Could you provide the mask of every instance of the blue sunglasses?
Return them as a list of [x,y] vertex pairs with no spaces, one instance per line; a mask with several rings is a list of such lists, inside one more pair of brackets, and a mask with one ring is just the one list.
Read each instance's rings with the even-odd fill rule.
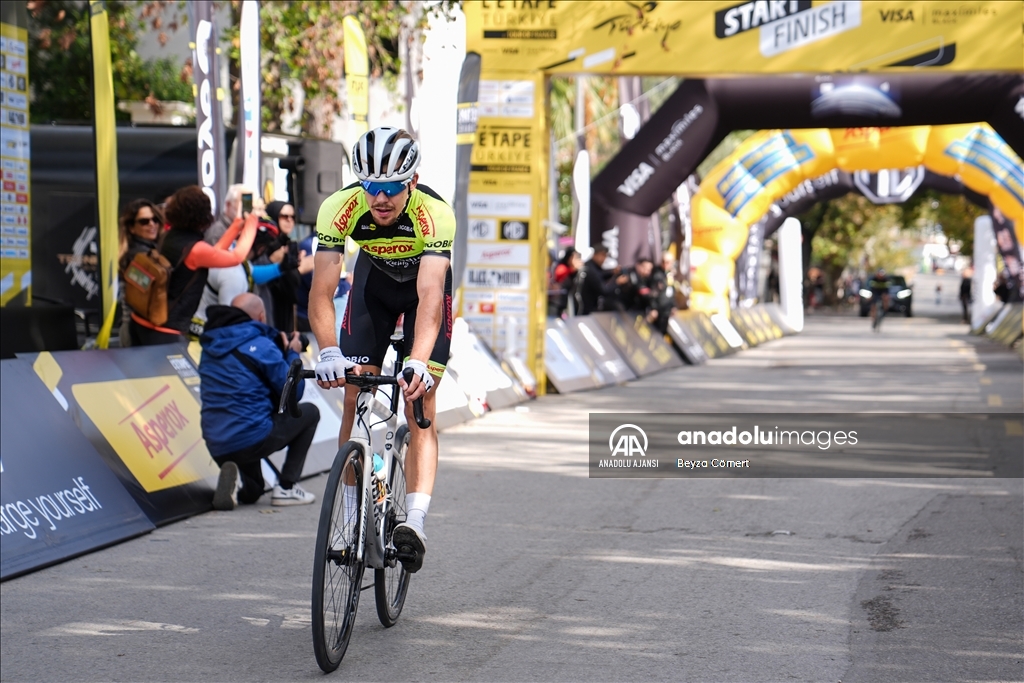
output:
[[375,197],[382,192],[389,198],[397,196],[409,186],[409,181],[399,182],[382,182],[362,181],[360,184],[365,191],[373,197]]

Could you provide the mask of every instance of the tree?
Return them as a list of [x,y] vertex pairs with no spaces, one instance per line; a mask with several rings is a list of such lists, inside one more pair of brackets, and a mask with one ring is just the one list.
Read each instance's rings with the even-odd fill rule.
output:
[[917,194],[901,206],[903,223],[907,225],[916,225],[923,228],[934,226],[939,227],[948,240],[951,250],[967,255],[973,254],[974,222],[976,218],[987,213],[987,210],[970,201],[966,196],[941,193],[933,190],[928,190]]
[[[432,16],[443,16],[451,21],[460,2],[449,0],[431,4],[396,0],[343,0],[331,2],[270,0],[260,3],[260,27],[262,86],[262,128],[269,132],[280,132],[283,115],[297,108],[294,98],[294,86],[304,94],[300,124],[303,133],[310,136],[330,138],[334,118],[342,113],[344,108],[339,92],[344,79],[344,38],[341,18],[350,14],[359,19],[366,35],[372,77],[382,78],[392,91],[398,86],[396,77],[402,67],[398,48],[400,40],[421,40],[423,30]],[[224,30],[224,39],[232,45],[229,52],[233,97],[237,103],[240,50],[239,31],[241,0],[231,0],[233,23]]]
[[[32,123],[43,123],[59,120],[88,121],[93,118],[92,67],[88,2],[81,0],[34,0],[27,3],[29,18],[29,72],[32,95],[30,111]],[[161,43],[167,42],[165,30],[177,30],[179,25],[175,3],[164,0],[141,3],[118,0],[108,0],[107,4],[115,101],[150,101],[155,107],[158,100],[192,101],[191,84],[182,78],[182,71],[170,58],[143,61],[136,51],[140,32],[148,25],[159,32]],[[129,113],[117,112],[117,119],[129,119]]]
[[812,266],[820,267],[824,274],[826,298],[834,304],[838,282],[847,268],[871,270],[881,267],[891,271],[908,265],[912,262],[910,250],[901,245],[902,213],[897,205],[876,205],[860,194],[850,193],[843,197],[819,203],[798,217],[802,228],[805,271]]

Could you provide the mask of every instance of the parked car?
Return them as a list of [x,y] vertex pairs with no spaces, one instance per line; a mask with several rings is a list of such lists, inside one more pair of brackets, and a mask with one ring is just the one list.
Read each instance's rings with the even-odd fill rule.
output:
[[[912,289],[906,282],[904,277],[897,275],[888,276],[890,301],[887,312],[901,312],[907,317],[912,317],[912,306],[913,294]],[[870,289],[862,288],[859,291],[859,311],[861,317],[868,317],[873,303],[873,294]]]

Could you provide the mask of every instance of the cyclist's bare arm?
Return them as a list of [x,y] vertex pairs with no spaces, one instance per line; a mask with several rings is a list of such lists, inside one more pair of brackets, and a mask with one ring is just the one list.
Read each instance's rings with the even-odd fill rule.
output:
[[[308,309],[310,325],[320,349],[337,346],[335,312],[333,299],[340,279],[343,261],[343,253],[334,251],[318,250],[314,257],[314,272],[309,297]],[[324,388],[343,386],[343,381],[333,380],[329,383],[319,383]]]
[[[427,362],[430,356],[442,323],[444,286],[446,276],[451,260],[443,256],[426,254],[421,258],[417,278],[418,302],[413,347],[409,354],[410,358]],[[415,378],[405,391],[405,399],[410,402],[420,397],[426,392],[419,379]]]

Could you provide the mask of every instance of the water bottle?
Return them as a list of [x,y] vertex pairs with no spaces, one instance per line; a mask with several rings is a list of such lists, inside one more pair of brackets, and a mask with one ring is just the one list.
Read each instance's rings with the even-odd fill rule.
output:
[[372,458],[373,462],[373,471],[375,503],[379,504],[383,502],[386,496],[386,488],[384,482],[386,475],[384,465],[384,461],[378,453],[374,453]]

